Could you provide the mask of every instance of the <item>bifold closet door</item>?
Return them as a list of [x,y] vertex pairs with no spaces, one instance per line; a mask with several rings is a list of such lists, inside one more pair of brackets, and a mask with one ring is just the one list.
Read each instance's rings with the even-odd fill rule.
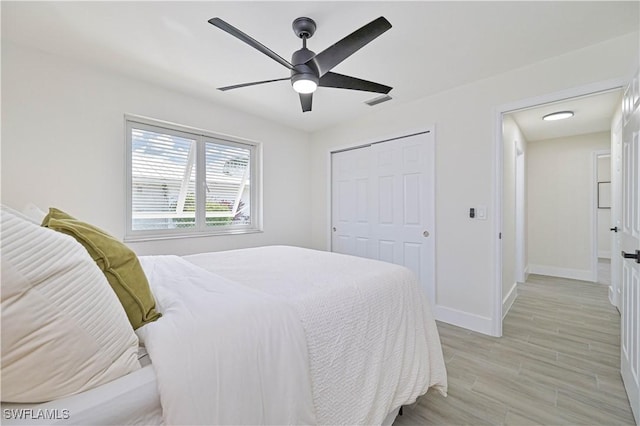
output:
[[431,301],[435,302],[434,170],[434,142],[432,133],[428,132],[332,154],[332,251],[381,260],[406,266],[416,274]]
[[371,205],[370,160],[370,146],[356,149],[332,153],[332,251],[339,253],[371,258],[376,258],[370,248],[371,240],[370,209]]

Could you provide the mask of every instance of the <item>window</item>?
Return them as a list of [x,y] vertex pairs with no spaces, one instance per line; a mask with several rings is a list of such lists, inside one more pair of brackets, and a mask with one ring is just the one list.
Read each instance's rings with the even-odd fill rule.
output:
[[218,135],[205,131],[139,117],[126,116],[127,148],[127,224],[126,241],[185,236],[242,233],[261,231],[259,196],[259,145],[254,142]]

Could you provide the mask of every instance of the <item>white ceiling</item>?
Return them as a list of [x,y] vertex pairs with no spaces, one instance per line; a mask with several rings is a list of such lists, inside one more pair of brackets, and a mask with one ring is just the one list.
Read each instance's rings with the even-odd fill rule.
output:
[[[638,30],[639,2],[474,2],[380,2],[376,1],[336,2],[295,1],[275,2],[14,2],[2,1],[2,39],[101,66],[307,131],[314,131],[396,104],[405,103],[448,89]],[[392,100],[374,107],[363,104],[377,94],[320,87],[314,95],[313,111],[303,114],[296,94],[286,81],[222,92],[215,90],[220,86],[289,76],[288,70],[266,56],[209,24],[207,20],[217,15],[287,59],[302,45],[291,29],[291,23],[296,17],[309,16],[319,27],[307,46],[318,53],[363,25],[380,16],[385,16],[394,27],[336,67],[334,71],[393,86]]]
[[[525,138],[529,142],[605,131],[609,131],[611,127],[611,122],[616,109],[622,101],[622,89],[551,103],[536,107],[511,113],[510,115],[517,123]],[[574,116],[565,120],[551,121],[543,121],[542,116],[559,111],[574,111]]]

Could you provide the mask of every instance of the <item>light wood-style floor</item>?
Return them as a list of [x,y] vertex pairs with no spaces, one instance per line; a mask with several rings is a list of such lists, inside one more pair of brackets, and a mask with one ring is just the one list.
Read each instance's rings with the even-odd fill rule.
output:
[[616,309],[608,303],[607,287],[601,284],[532,275],[526,284],[518,286],[518,297],[504,321],[502,338],[494,338],[442,323],[438,323],[448,373],[449,395],[445,398],[432,390],[412,405],[404,408],[404,415],[397,418],[394,425],[547,425],[635,425],[619,372],[620,354],[619,343],[620,318]]

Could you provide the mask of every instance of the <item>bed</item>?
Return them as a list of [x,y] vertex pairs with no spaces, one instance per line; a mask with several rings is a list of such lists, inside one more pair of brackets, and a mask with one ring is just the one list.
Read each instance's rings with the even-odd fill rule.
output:
[[391,424],[401,406],[413,403],[421,395],[432,389],[446,395],[447,384],[441,346],[429,304],[412,273],[403,267],[373,260],[295,247],[271,246],[184,256],[141,256],[139,260],[162,317],[137,328],[136,334],[144,354],[140,368],[106,384],[54,401],[38,404],[2,404],[3,424],[42,424],[42,416],[49,416],[47,423],[57,424]]
[[96,388],[61,399],[39,404],[24,404],[2,403],[3,418],[2,424],[21,425],[62,425],[66,424],[83,425],[125,425],[129,424],[150,425],[159,425],[164,423],[162,413],[155,372],[147,356],[142,359],[142,367],[131,373]]

